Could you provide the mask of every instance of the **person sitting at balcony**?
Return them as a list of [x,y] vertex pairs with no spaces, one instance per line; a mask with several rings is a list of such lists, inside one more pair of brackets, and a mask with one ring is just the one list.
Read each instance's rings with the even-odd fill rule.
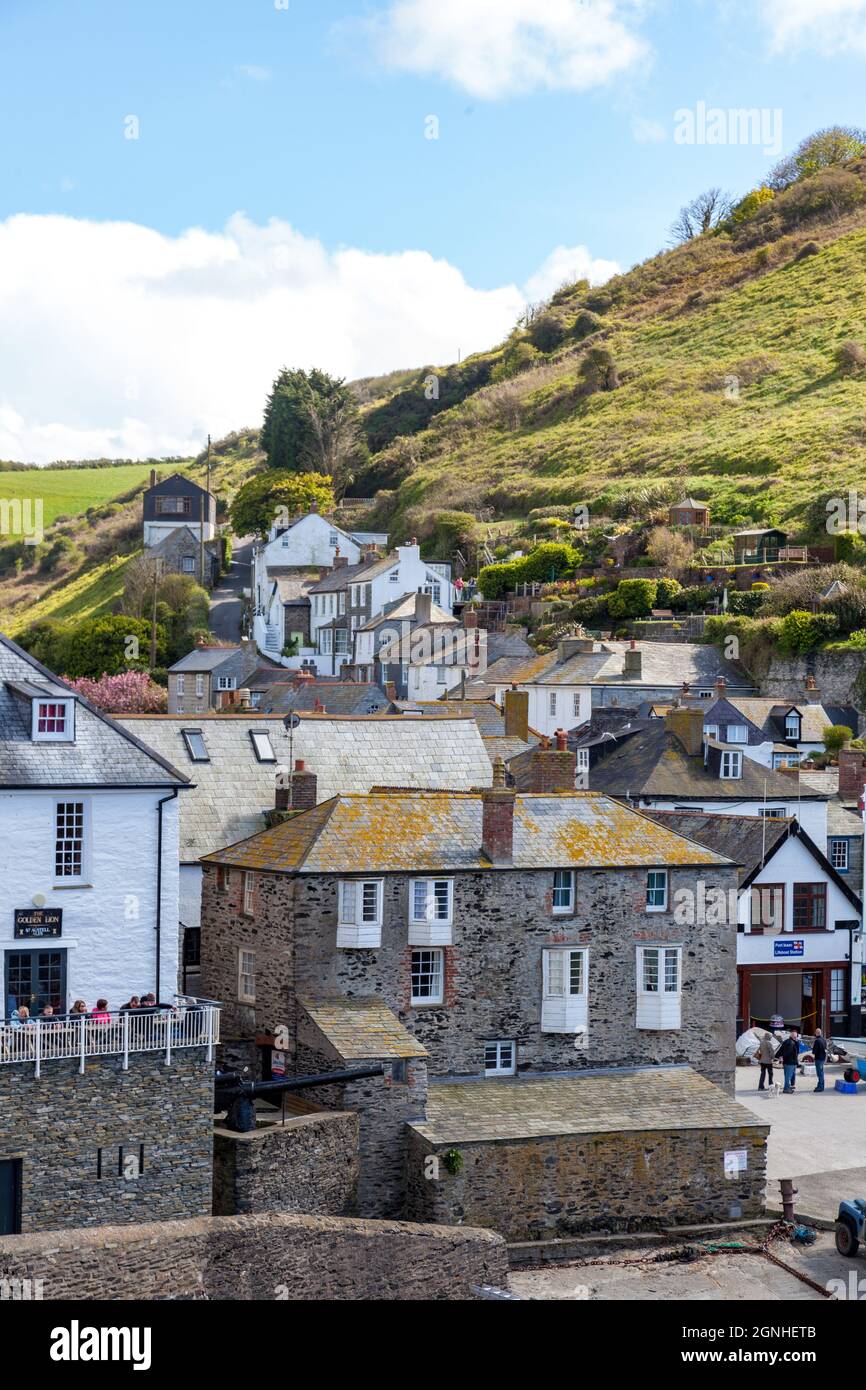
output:
[[33,1021],[30,1016],[29,1008],[22,1004],[18,1009],[14,1010],[11,1017],[11,1025],[14,1027],[19,1027],[27,1025],[31,1025]]
[[155,994],[152,992],[146,992],[141,996],[140,1003],[140,1009],[152,1013],[158,1012],[158,1008]]
[[55,1014],[54,1006],[50,1004],[46,1004],[43,1008],[40,1015],[40,1021],[56,1025],[60,1024],[60,1020]]
[[87,1016],[88,1010],[85,1001],[78,999],[73,1004],[68,1015],[72,1019],[76,1019]]
[[141,1002],[140,997],[136,995],[132,995],[127,1003],[121,1007],[120,1012],[123,1013],[135,1010],[139,1010],[141,1007]]
[[95,1009],[90,1016],[92,1021],[97,1022],[104,1025],[110,1023],[110,1014],[108,1011],[108,1001],[105,999],[98,999],[96,1005]]

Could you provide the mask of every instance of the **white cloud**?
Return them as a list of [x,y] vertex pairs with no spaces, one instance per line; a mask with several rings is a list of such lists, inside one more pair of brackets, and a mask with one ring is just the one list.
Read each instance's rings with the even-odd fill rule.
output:
[[333,251],[278,220],[261,227],[236,214],[220,233],[193,228],[174,238],[132,223],[97,223],[59,216],[18,215],[0,224],[0,320],[15,328],[0,337],[0,458],[41,462],[93,456],[136,457],[198,451],[208,431],[215,436],[259,421],[270,384],[281,365],[318,366],[350,378],[431,362],[446,362],[499,341],[512,327],[528,299],[539,299],[572,274],[600,281],[617,268],[611,262],[593,261],[586,248],[557,248],[523,289],[511,284],[488,290],[473,289],[455,267],[420,250],[383,255],[352,248]]
[[649,48],[633,27],[645,0],[391,0],[390,5],[367,24],[379,62],[393,69],[444,78],[477,98],[494,99],[539,89],[586,90],[603,84],[648,57]]
[[866,0],[764,0],[763,6],[764,18],[770,30],[771,46],[775,52],[806,49],[828,55],[845,52],[866,53]]
[[587,278],[593,286],[600,284],[619,272],[621,267],[615,262],[593,258],[586,246],[569,247],[559,246],[550,253],[541,266],[527,282],[525,288],[527,297],[533,302],[546,299],[563,285]]
[[266,81],[270,79],[272,75],[271,70],[266,67],[252,64],[239,65],[238,71],[244,76],[254,81]]

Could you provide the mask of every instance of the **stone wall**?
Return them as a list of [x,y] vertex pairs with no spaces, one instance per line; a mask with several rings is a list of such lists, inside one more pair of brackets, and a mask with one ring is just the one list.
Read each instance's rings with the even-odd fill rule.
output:
[[[767,1129],[716,1129],[606,1133],[436,1145],[410,1127],[408,1142],[408,1215],[416,1220],[494,1228],[509,1241],[543,1240],[596,1230],[621,1231],[756,1217],[763,1213]],[[429,1156],[457,1147],[464,1163],[458,1174],[449,1174],[440,1158],[437,1178],[430,1178]],[[735,1180],[724,1177],[724,1152],[745,1149],[748,1155],[747,1173]]]
[[800,701],[805,698],[806,678],[810,676],[814,677],[822,703],[852,705],[862,713],[866,710],[866,653],[852,652],[819,652],[797,658],[771,657],[762,669],[755,669],[753,673],[759,683],[761,695],[778,699]]
[[[31,1064],[0,1065],[0,1159],[20,1158],[22,1165],[21,1227],[24,1232],[139,1221],[143,1219],[173,1220],[207,1214],[211,1211],[213,1072],[204,1048],[176,1050],[168,1067],[160,1054],[132,1053],[125,1073],[119,1056],[88,1059],[82,1075],[75,1060],[44,1062],[38,1079]],[[132,1160],[133,1169],[143,1150],[143,1167],[138,1176],[125,1176],[119,1171],[121,1148],[125,1167]]]
[[356,1114],[334,1111],[292,1117],[283,1123],[262,1120],[255,1132],[237,1133],[221,1127],[215,1128],[213,1210],[215,1216],[269,1212],[345,1215],[355,1212],[358,1177],[359,1120]]
[[477,1285],[507,1286],[507,1256],[502,1238],[490,1232],[330,1217],[274,1214],[266,1216],[215,1217],[166,1223],[0,1238],[0,1279],[42,1279],[45,1299],[127,1300],[178,1299],[259,1300],[470,1300]]

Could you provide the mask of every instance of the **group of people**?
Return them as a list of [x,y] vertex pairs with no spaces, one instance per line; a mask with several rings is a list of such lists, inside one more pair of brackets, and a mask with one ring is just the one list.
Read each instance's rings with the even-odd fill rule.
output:
[[[58,1013],[52,1004],[46,1004],[37,1015],[32,1015],[29,1006],[23,1004],[13,1011],[10,1017],[10,1022],[13,1027],[20,1027],[39,1022],[61,1025],[79,1021],[84,1018],[91,1022],[104,1025],[112,1022],[108,1002],[104,997],[96,1000],[95,1009],[89,1010],[85,1000],[77,999],[66,1014]],[[128,1002],[121,1007],[119,1013],[136,1012],[152,1013],[159,1010],[154,992],[147,992],[140,996],[134,994]]]
[[[778,1061],[782,1063],[784,1079],[783,1095],[796,1093],[796,1082],[801,1056],[801,1045],[799,1032],[794,1028],[780,1043],[775,1034],[767,1033],[761,1037],[758,1049],[757,1058],[760,1064],[760,1078],[757,1090],[764,1091],[766,1081],[771,1087],[774,1083],[774,1064]],[[817,1085],[813,1088],[816,1093],[825,1091],[825,1066],[827,1055],[827,1043],[821,1029],[816,1029],[813,1043],[810,1051],[814,1062]]]

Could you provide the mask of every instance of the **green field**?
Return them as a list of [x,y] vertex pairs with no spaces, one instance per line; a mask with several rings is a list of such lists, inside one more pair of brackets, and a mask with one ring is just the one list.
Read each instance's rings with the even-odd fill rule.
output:
[[35,468],[24,471],[0,471],[0,540],[14,540],[27,530],[28,513],[23,504],[30,503],[31,530],[38,515],[36,508],[41,502],[43,527],[47,528],[60,516],[74,517],[86,512],[88,508],[109,502],[124,494],[149,479],[151,464],[130,464],[113,467],[70,469]]

